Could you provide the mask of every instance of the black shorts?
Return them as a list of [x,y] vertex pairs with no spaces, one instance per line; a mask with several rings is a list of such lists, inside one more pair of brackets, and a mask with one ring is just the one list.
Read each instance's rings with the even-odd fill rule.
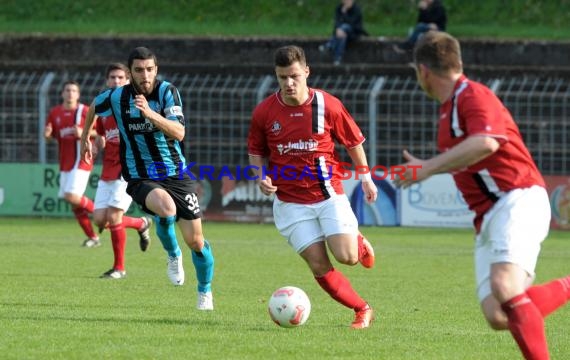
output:
[[142,208],[147,214],[156,215],[152,211],[145,206],[145,201],[149,193],[153,190],[157,188],[167,191],[175,203],[177,211],[177,219],[180,218],[188,220],[193,220],[203,217],[200,208],[196,191],[196,181],[186,177],[182,180],[177,177],[170,177],[163,180],[139,179],[131,179],[128,183],[126,191]]

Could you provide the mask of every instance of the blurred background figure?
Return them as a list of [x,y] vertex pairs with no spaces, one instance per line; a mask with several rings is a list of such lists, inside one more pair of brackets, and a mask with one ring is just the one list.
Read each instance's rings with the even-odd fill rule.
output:
[[[95,117],[95,107],[91,106],[86,118],[85,129],[91,132],[94,128],[98,135],[97,139],[101,144],[96,147],[104,150],[102,164],[102,169],[95,197],[93,219],[101,232],[106,228],[110,230],[114,257],[114,263],[112,268],[101,275],[101,278],[114,279],[120,279],[126,277],[125,264],[125,250],[127,237],[125,228],[131,228],[137,230],[140,239],[139,244],[142,251],[146,251],[150,243],[149,229],[152,223],[151,217],[133,217],[124,215],[131,205],[132,199],[126,192],[127,182],[122,178],[121,173],[119,134],[119,130],[114,116],[100,117]],[[123,86],[129,83],[130,72],[126,65],[119,63],[111,63],[106,70],[106,85],[109,89]],[[88,136],[82,136],[82,149],[91,146]],[[94,159],[84,159],[89,162]]]
[[319,46],[319,50],[322,52],[332,52],[333,56],[333,63],[337,66],[341,64],[348,43],[359,38],[359,37],[369,35],[363,26],[363,18],[362,11],[358,4],[356,4],[354,0],[342,0],[335,10],[335,15],[334,26],[332,36],[328,42]]
[[[84,195],[93,165],[85,161],[80,157],[79,148],[85,120],[89,107],[79,102],[80,94],[80,85],[75,81],[65,81],[61,95],[63,100],[61,104],[51,109],[47,119],[44,134],[46,139],[54,138],[58,143],[60,177],[58,197],[63,199],[70,204],[77,221],[87,237],[83,244],[86,248],[96,247],[100,245],[99,238],[94,231],[89,216],[94,210],[93,201]],[[85,136],[96,136],[94,131],[90,134]]]
[[420,36],[429,31],[445,31],[446,29],[447,19],[446,10],[441,0],[420,0],[418,3],[418,18],[415,26],[411,31],[408,38],[403,43],[393,45],[394,51],[403,54],[407,52],[411,52],[415,44]]

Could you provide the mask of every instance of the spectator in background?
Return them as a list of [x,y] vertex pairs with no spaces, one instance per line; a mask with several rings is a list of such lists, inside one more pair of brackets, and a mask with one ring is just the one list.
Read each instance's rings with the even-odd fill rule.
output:
[[[101,231],[108,226],[110,231],[114,257],[114,263],[112,268],[101,275],[101,278],[120,279],[126,276],[124,257],[126,241],[126,228],[136,229],[139,235],[139,244],[142,251],[146,251],[150,243],[149,229],[152,223],[151,217],[136,217],[124,216],[125,212],[129,209],[132,199],[126,192],[127,182],[121,177],[121,171],[119,137],[119,131],[114,116],[96,118],[94,114],[95,107],[91,106],[86,117],[85,128],[91,131],[94,127],[98,135],[98,140],[104,143],[98,148],[104,148],[103,166],[95,197],[95,208],[93,216],[95,222]],[[130,76],[128,68],[124,64],[114,63],[108,66],[106,70],[106,84],[108,88],[116,88],[128,84]],[[84,145],[87,140],[85,132],[81,141]],[[90,162],[92,159],[84,159]]]
[[407,40],[399,44],[394,44],[394,51],[403,54],[407,52],[411,52],[413,49],[415,44],[420,36],[429,31],[445,31],[447,21],[446,10],[441,0],[419,0],[418,7],[419,12],[416,25],[407,39]]
[[337,66],[341,64],[346,48],[348,42],[352,41],[363,35],[368,35],[363,26],[363,18],[361,8],[356,4],[354,0],[342,0],[340,4],[336,7],[335,14],[335,19],[333,31],[331,39],[326,43],[319,46],[319,51],[324,52],[329,51],[333,53],[333,63]]
[[[80,226],[88,238],[82,244],[86,247],[96,247],[100,245],[99,238],[94,231],[88,215],[94,211],[93,201],[84,195],[93,165],[83,160],[80,153],[80,139],[82,135],[86,116],[89,107],[79,102],[80,94],[80,85],[74,81],[66,81],[61,94],[63,103],[51,109],[47,119],[44,134],[46,139],[54,138],[58,143],[60,176],[58,197],[62,198],[72,206],[72,210]],[[96,136],[94,131],[87,136]]]

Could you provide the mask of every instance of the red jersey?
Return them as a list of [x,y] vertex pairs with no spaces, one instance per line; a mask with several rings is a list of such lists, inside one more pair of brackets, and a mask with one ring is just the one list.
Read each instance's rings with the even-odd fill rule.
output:
[[339,99],[321,90],[309,89],[309,98],[305,103],[298,106],[289,106],[282,101],[280,93],[272,94],[256,107],[253,113],[248,139],[248,154],[268,158],[268,167],[261,172],[270,177],[274,185],[278,187],[276,195],[281,201],[307,204],[319,202],[329,198],[335,194],[344,194],[338,166],[338,155],[335,150],[335,141],[348,148],[352,148],[361,144],[365,139],[359,128]]
[[66,109],[61,105],[55,106],[48,115],[47,124],[51,124],[53,130],[51,135],[58,141],[59,151],[59,155],[60,171],[70,171],[76,168],[90,171],[94,165],[85,162],[80,155],[80,138],[75,136],[75,124],[83,129],[85,123],[85,119],[89,106],[80,103],[76,109]]
[[119,130],[117,126],[115,118],[112,116],[98,117],[95,127],[98,134],[105,137],[105,147],[103,159],[102,173],[100,179],[106,181],[111,181],[119,179],[121,176],[121,166],[119,154],[120,150],[119,135]]
[[499,198],[509,191],[518,188],[525,188],[537,185],[544,187],[545,183],[524,143],[518,128],[509,111],[489,88],[479,83],[470,80],[462,75],[455,85],[454,95],[440,106],[440,113],[438,135],[438,149],[442,152],[446,151],[472,135],[483,135],[493,137],[500,143],[500,147],[495,153],[473,165],[452,173],[456,184],[470,208],[476,213],[474,221],[475,229],[479,232],[483,216]]

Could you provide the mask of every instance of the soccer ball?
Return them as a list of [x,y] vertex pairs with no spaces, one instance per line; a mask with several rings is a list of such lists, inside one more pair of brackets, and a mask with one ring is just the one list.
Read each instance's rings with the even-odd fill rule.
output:
[[299,288],[291,286],[286,286],[278,289],[272,294],[268,304],[268,309],[271,319],[279,326],[287,328],[296,327],[304,324],[307,320],[310,314],[311,308],[311,304],[309,299],[305,292]]

